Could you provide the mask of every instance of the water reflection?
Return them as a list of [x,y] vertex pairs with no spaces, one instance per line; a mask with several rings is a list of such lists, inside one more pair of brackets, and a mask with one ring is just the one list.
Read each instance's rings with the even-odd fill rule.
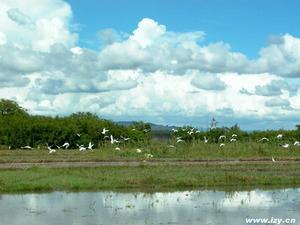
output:
[[70,193],[58,192],[43,194],[3,195],[0,201],[0,225],[12,225],[27,224],[36,225],[79,224],[96,225],[147,224],[208,224],[212,225],[237,224],[245,224],[245,217],[270,217],[295,218],[300,222],[300,189],[285,189],[287,190],[267,191],[258,190],[247,192],[237,192],[228,194],[224,192],[201,191],[163,193],[148,194],[142,193],[124,193],[106,192],[84,193]]

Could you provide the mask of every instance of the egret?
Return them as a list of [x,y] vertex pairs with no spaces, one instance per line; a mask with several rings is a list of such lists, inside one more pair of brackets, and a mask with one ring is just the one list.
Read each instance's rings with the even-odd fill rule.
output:
[[290,145],[286,143],[281,146],[284,148],[288,148],[289,146]]
[[204,136],[204,143],[208,143],[208,138],[207,140],[206,136]]
[[175,148],[175,146],[173,145],[168,145],[169,148]]
[[149,158],[153,158],[153,155],[149,153],[144,155],[146,156],[147,160]]
[[66,142],[60,147],[64,147],[62,148],[68,149],[70,145],[68,142]]
[[261,142],[265,141],[270,142],[270,140],[268,138],[264,137],[262,138],[257,142]]
[[226,136],[224,135],[220,135],[222,136],[219,136],[218,140],[225,139],[226,139]]
[[178,130],[173,128],[172,127],[172,131],[175,133],[179,131]]
[[232,134],[232,138],[237,137],[237,134]]
[[299,141],[295,141],[294,144],[294,146],[300,146],[300,142]]
[[78,133],[75,134],[79,137],[82,136]]
[[137,148],[136,151],[137,153],[141,153],[143,151],[141,149]]
[[56,150],[55,149],[51,149],[50,151],[49,149],[49,154],[56,153]]
[[89,150],[93,150],[93,149],[94,143],[93,145],[90,141],[88,147]]
[[191,135],[195,132],[191,131],[186,132],[190,135]]
[[118,147],[115,148],[116,151],[120,151],[121,149]]
[[80,146],[79,149],[79,151],[85,151],[86,149],[86,147],[82,146]]
[[276,162],[273,156],[272,158],[272,162]]
[[179,139],[175,142],[180,143],[184,143],[184,141],[180,139]]
[[221,147],[225,146],[225,144],[223,143],[221,143],[220,146]]
[[277,139],[282,139],[283,137],[283,135],[282,134],[278,134],[277,137]]
[[32,147],[27,145],[28,146],[24,146],[20,148],[22,149],[28,149],[32,150],[33,148]]
[[198,130],[194,133],[200,133],[202,132]]
[[230,141],[231,142],[235,142],[238,141],[234,138],[231,138]]
[[109,132],[109,130],[105,128],[104,127],[101,133],[104,135],[108,132]]
[[177,140],[182,139],[181,135],[180,137],[176,137]]
[[119,143],[121,142],[115,139],[114,138],[111,134],[110,136],[111,144],[118,143]]

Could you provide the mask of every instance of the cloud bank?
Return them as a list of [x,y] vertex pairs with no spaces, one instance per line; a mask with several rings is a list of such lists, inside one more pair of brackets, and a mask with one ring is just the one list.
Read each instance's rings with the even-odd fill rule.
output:
[[285,34],[272,39],[269,44],[261,49],[256,59],[250,59],[242,53],[232,51],[230,45],[221,41],[216,43],[202,44],[207,34],[203,31],[198,31],[181,33],[169,31],[166,26],[149,18],[145,18],[138,22],[136,29],[127,35],[112,28],[99,31],[100,43],[100,51],[78,47],[79,34],[72,30],[72,8],[63,0],[46,0],[42,2],[31,0],[22,1],[12,0],[3,0],[0,6],[0,97],[14,99],[34,113],[43,114],[62,115],[77,111],[90,111],[106,118],[118,120],[132,120],[141,119],[158,123],[183,125],[189,123],[196,126],[205,127],[214,115],[224,125],[231,125],[237,122],[247,129],[255,129],[266,128],[266,122],[279,121],[275,126],[290,127],[297,123],[297,114],[300,107],[300,94],[298,90],[300,77],[300,39],[289,34]]

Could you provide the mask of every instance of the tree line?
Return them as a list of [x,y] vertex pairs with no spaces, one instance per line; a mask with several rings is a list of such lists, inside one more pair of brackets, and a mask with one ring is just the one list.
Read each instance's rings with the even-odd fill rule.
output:
[[[103,119],[94,114],[87,112],[82,112],[74,113],[69,116],[61,117],[58,116],[54,117],[46,116],[30,115],[27,110],[18,105],[15,101],[3,99],[0,100],[0,145],[10,146],[12,148],[19,148],[26,145],[37,148],[45,146],[46,144],[60,146],[66,142],[70,143],[70,148],[76,148],[77,145],[86,145],[90,142],[94,143],[96,148],[110,141],[110,135],[119,139],[122,137],[129,138],[126,143],[149,142],[151,137],[150,126],[149,124],[141,122],[136,122],[127,127],[116,124],[109,120]],[[106,134],[102,134],[103,127],[110,131]]]

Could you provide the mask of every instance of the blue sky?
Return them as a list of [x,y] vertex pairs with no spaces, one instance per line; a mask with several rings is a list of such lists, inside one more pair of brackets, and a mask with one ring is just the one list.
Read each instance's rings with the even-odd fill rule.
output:
[[244,129],[250,130],[263,129],[293,128],[299,123],[300,103],[300,43],[299,16],[300,2],[295,0],[257,0],[223,1],[219,0],[205,1],[188,0],[182,1],[169,0],[159,1],[91,0],[87,1],[69,0],[1,0],[0,9],[0,97],[14,100],[34,114],[51,115],[66,115],[80,111],[89,111],[102,117],[116,121],[142,120],[159,124],[180,125],[189,125],[206,128],[213,116],[218,120],[220,126],[230,126],[238,123]]
[[[300,18],[300,2],[296,0],[212,0],[163,0],[142,1],[138,0],[92,0],[86,1],[68,0],[72,7],[74,15],[75,22],[81,25],[80,33],[81,37],[80,45],[97,49],[99,46],[97,43],[97,34],[100,29],[111,28],[128,33],[135,29],[136,25],[142,18],[149,17],[167,26],[169,30],[180,32],[194,31],[197,30],[204,31],[207,35],[205,41],[206,43],[219,41],[223,41],[230,44],[233,50],[241,52],[252,58],[256,57],[260,48],[266,45],[270,36],[288,33],[295,36],[300,36],[299,24]],[[84,41],[94,42],[88,44]]]

